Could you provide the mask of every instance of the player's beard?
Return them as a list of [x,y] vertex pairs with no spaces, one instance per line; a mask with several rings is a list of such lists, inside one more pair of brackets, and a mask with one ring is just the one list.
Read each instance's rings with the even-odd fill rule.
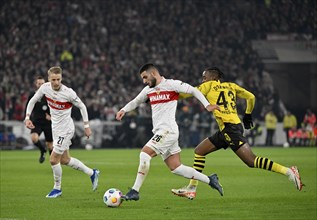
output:
[[151,79],[150,83],[148,84],[150,88],[152,88],[156,86],[156,82],[157,82],[156,78],[152,78],[154,79]]

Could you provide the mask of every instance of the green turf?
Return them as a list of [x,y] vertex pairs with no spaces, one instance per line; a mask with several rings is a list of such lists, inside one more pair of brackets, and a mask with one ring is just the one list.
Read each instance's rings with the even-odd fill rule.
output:
[[[213,172],[217,173],[226,193],[223,198],[206,184],[200,184],[197,192],[198,196],[195,200],[191,201],[185,198],[177,197],[170,193],[171,188],[183,186],[189,181],[181,177],[172,175],[158,156],[151,161],[151,170],[141,190],[139,202],[125,202],[118,208],[109,208],[104,205],[102,200],[103,194],[109,187],[117,187],[125,193],[134,181],[138,162],[139,150],[95,150],[91,151],[79,150],[72,150],[71,155],[81,160],[89,166],[99,168],[101,172],[99,187],[96,192],[91,192],[91,185],[89,177],[84,174],[69,167],[63,167],[63,196],[56,199],[48,199],[44,196],[51,190],[53,185],[51,168],[47,159],[43,165],[38,163],[39,151],[0,151],[1,157],[1,182],[0,219],[152,219],[240,219],[278,219],[301,219],[305,220],[316,219],[316,184],[316,148],[253,148],[256,154],[270,159],[286,166],[297,165],[300,169],[302,178],[306,186],[301,192],[297,191],[294,186],[285,176],[263,170],[247,168],[230,150],[216,152],[208,156],[204,173],[209,174]],[[182,153],[182,163],[192,166],[193,149],[184,149]]]

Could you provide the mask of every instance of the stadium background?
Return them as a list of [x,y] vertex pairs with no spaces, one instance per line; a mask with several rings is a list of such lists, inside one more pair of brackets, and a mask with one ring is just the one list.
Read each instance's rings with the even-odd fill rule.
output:
[[[273,109],[280,122],[287,109],[291,110],[301,122],[308,107],[317,113],[316,16],[316,1],[311,0],[297,1],[286,0],[282,1],[212,0],[160,1],[156,0],[74,1],[13,0],[0,2],[0,66],[1,92],[0,90],[1,146],[20,147],[29,144],[28,133],[23,126],[24,110],[28,95],[34,89],[33,84],[34,77],[39,74],[45,76],[48,68],[53,65],[61,65],[64,70],[64,84],[73,88],[86,104],[96,134],[92,144],[98,147],[141,147],[151,132],[150,110],[147,105],[142,106],[126,118],[122,124],[114,121],[115,113],[144,87],[137,72],[140,65],[146,62],[154,62],[165,77],[179,79],[194,85],[199,84],[202,71],[206,66],[219,66],[225,74],[225,80],[233,81],[253,92],[257,98],[253,116],[262,123],[268,109]],[[193,98],[180,103],[177,115],[181,132],[181,146],[192,146],[201,138],[207,136],[216,125],[212,118]],[[81,138],[80,126],[73,145],[81,148],[85,144]],[[239,113],[243,114],[244,102],[238,102]],[[80,121],[80,113],[74,108],[73,117]],[[283,143],[284,133],[277,133],[279,143]]]

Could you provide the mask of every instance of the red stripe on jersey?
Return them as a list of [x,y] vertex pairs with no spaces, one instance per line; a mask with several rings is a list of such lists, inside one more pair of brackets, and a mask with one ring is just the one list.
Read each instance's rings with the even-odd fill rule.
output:
[[68,102],[62,102],[51,99],[47,97],[46,98],[47,102],[50,107],[57,110],[63,110],[68,109],[72,107],[72,103]]
[[178,100],[180,94],[174,91],[161,91],[160,93],[156,92],[150,93],[147,95],[150,101],[151,105],[155,104],[164,103],[176,100]]

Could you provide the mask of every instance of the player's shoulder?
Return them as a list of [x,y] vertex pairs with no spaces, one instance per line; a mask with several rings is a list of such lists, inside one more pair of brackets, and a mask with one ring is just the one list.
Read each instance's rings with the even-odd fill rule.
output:
[[202,83],[198,86],[196,87],[201,90],[202,89],[203,89],[209,88],[209,91],[212,86],[213,86],[218,82],[214,81],[210,80],[211,81],[207,81]]
[[220,83],[223,85],[232,85],[230,86],[238,85],[236,83],[228,81],[224,81]]
[[51,85],[50,82],[44,82],[46,83],[42,84],[38,90],[45,91],[49,91],[51,89]]
[[234,82],[221,82],[222,85],[233,88],[243,88],[241,86]]
[[173,85],[176,86],[174,85],[179,86],[187,84],[186,83],[180,80],[176,79],[164,79],[166,78],[162,79],[165,80],[163,82],[169,85]]
[[152,90],[151,89],[148,85],[146,86],[142,89],[140,93],[146,93]]
[[51,83],[50,82],[46,82],[42,84],[41,87],[44,88],[50,88],[51,87]]
[[76,92],[71,88],[63,84],[62,85],[59,92],[61,94],[64,96],[74,98],[77,96]]
[[63,84],[62,83],[61,90],[62,92],[73,93],[75,92],[73,89]]
[[218,81],[209,80],[211,81],[207,81],[200,84],[200,86],[212,86],[218,83],[216,82]]

